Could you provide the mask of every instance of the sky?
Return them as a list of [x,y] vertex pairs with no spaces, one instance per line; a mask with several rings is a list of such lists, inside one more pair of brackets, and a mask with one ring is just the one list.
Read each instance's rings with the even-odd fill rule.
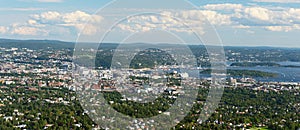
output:
[[[129,0],[117,1],[113,4],[114,1],[108,0],[91,0],[87,1],[79,0],[0,0],[0,38],[17,39],[39,39],[58,40],[74,42],[79,39],[85,42],[99,42],[101,36],[109,32],[109,34],[101,40],[108,42],[114,42],[127,41],[129,34],[144,33],[150,36],[152,30],[162,30],[173,34],[186,39],[186,43],[196,43],[199,41],[191,35],[193,35],[192,30],[196,30],[197,34],[201,36],[208,33],[213,28],[219,38],[225,46],[268,46],[291,47],[300,47],[300,0],[196,0],[183,1],[179,0],[142,0]],[[155,37],[158,39],[163,39],[163,35],[159,34]],[[186,23],[191,30],[183,28]],[[150,14],[146,13],[154,11],[158,15]],[[133,17],[128,17],[133,14],[140,14]],[[151,36],[151,39],[156,38]],[[184,3],[190,2],[185,5]]]

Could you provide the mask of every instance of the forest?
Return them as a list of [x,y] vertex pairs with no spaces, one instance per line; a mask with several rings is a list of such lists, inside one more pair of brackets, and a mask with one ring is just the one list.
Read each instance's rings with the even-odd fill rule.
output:
[[[198,93],[197,102],[190,111],[190,113],[174,128],[179,129],[191,129],[192,127],[196,129],[220,129],[261,128],[263,127],[267,129],[293,129],[300,128],[300,122],[296,122],[300,120],[300,101],[299,96],[296,91],[284,91],[276,92],[272,91],[266,92],[240,88],[225,88],[225,90],[218,109],[216,111],[209,119],[201,124],[197,123],[197,119],[202,109],[203,104],[207,97],[208,89],[204,88],[200,88]],[[40,88],[36,91],[29,90],[21,87],[3,88],[2,86],[0,98],[2,99],[0,107],[0,129],[11,129],[20,124],[26,124],[26,129],[42,129],[48,124],[52,124],[51,129],[91,129],[97,126],[82,109],[78,100],[74,98],[76,93],[64,88]],[[130,101],[120,101],[120,95],[117,93],[105,93],[105,99],[116,101],[111,106],[117,111],[127,115],[139,118],[153,116],[158,114],[158,111],[166,111],[175,99],[164,98],[163,96],[156,100],[154,104],[150,103],[141,104]],[[57,101],[60,98],[68,103],[61,102],[51,103],[47,100]],[[2,117],[12,117],[12,120],[6,120]],[[81,128],[75,126],[75,124],[80,124]]]

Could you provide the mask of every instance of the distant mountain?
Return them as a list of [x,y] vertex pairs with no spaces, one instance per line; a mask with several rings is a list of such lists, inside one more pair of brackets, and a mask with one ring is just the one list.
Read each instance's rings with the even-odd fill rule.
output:
[[[225,55],[227,60],[233,62],[286,62],[284,61],[300,62],[300,48],[291,48],[269,47],[252,47],[230,46],[225,46],[224,49]],[[53,40],[24,40],[4,39],[0,39],[0,47],[5,48],[13,48],[11,47],[20,48],[26,48],[35,50],[38,49],[45,49],[49,48],[56,49],[74,49],[75,46],[79,48],[89,49],[93,49],[98,48],[102,50],[97,53],[97,60],[102,62],[101,66],[111,66],[108,64],[114,54],[114,50],[118,47],[119,43],[101,43],[100,46],[96,43],[91,43],[75,44],[75,42],[68,42]],[[188,45],[189,48],[196,58],[197,57],[201,66],[210,66],[209,62],[205,60],[200,60],[198,59],[209,58],[209,56],[205,46],[201,45]],[[129,48],[134,49],[143,46],[147,46],[153,49],[157,48],[158,46],[148,43],[127,43],[125,48]],[[163,43],[159,43],[159,47],[166,48],[170,47],[171,48],[184,48],[185,45]],[[286,66],[289,67],[298,67],[296,66]],[[211,49],[216,46],[210,46]]]
[[[74,48],[75,44],[75,42],[67,42],[56,40],[27,40],[7,39],[1,39],[0,37],[0,47],[7,48],[13,47],[18,48],[40,49],[44,49],[49,47],[52,48],[56,49],[67,48]],[[300,48],[290,48],[276,47],[260,46],[256,47],[234,46],[224,46],[224,49],[227,50],[231,49],[236,50],[270,50],[274,49],[289,50],[293,49],[294,50],[299,50]],[[103,48],[109,48],[114,49],[120,44],[114,43],[104,43],[100,45]],[[93,48],[99,44],[93,43],[83,43],[85,44],[80,44],[80,46],[83,45],[82,48]],[[161,47],[176,46],[177,46],[181,47],[177,44],[162,43],[158,45]],[[191,49],[195,48],[199,49],[200,48],[205,49],[205,45],[198,45],[192,44],[194,45],[188,45]],[[126,44],[136,47],[143,46],[148,44],[150,43],[133,43],[129,44]]]
[[71,42],[66,42],[54,40],[23,40],[5,39],[0,39],[0,47],[7,48],[15,47],[16,48],[21,48],[36,49],[45,49],[49,47],[54,49],[69,48],[69,49],[74,48],[74,46],[75,44]]
[[[80,46],[80,48],[94,48],[100,45],[96,44],[97,43],[88,43],[80,44],[76,45],[75,42],[67,42],[55,40],[25,40],[7,39],[0,39],[0,47],[5,48],[13,48],[11,47],[18,48],[26,48],[35,50],[38,49],[44,49],[48,48],[57,49],[64,49],[62,48],[68,49],[72,49],[76,46]],[[104,43],[99,46],[102,48],[110,49],[114,49],[119,45],[115,43]]]

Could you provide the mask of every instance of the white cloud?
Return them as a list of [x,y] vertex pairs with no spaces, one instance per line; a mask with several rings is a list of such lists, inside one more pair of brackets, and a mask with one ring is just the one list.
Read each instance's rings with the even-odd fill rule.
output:
[[300,21],[300,9],[297,9],[291,8],[285,13],[288,14],[289,18],[290,16],[291,18],[289,22],[291,22]]
[[205,9],[210,10],[231,10],[242,9],[243,7],[243,5],[241,4],[236,4],[226,3],[224,4],[209,4],[204,6]]
[[[165,30],[181,32],[179,31],[183,31],[182,32],[186,29],[182,29],[184,28],[184,24],[169,16],[163,15],[147,15],[145,16],[140,16],[128,18],[127,23],[118,25],[118,27],[122,30],[133,32],[145,32],[149,31],[153,29],[161,29]],[[165,12],[163,13],[167,13],[169,12]]]
[[33,27],[23,26],[19,26],[12,28],[11,33],[11,34],[24,35],[34,35],[32,36],[36,35],[39,35],[44,36],[48,35],[48,32],[45,30]]
[[92,15],[85,12],[79,11],[77,11],[69,13],[61,13],[53,11],[49,11],[47,12],[46,12],[39,14],[32,15],[32,19],[31,19],[30,23],[35,24],[46,25],[59,26],[70,27],[74,27],[78,32],[82,31],[81,33],[85,35],[91,35],[99,31],[99,27],[98,26],[102,19],[104,18],[98,15]]
[[[201,7],[205,9],[200,12],[214,25],[220,26],[221,25],[228,25],[233,28],[242,29],[249,29],[253,27],[265,29],[269,31],[281,31],[288,32],[294,30],[298,30],[300,25],[300,8],[276,7],[278,6],[267,7],[256,5],[245,5],[237,4],[226,3],[222,4],[208,4]],[[182,13],[184,18],[198,20],[202,17],[196,13],[192,13],[191,11],[187,11],[184,13]],[[281,3],[286,2],[291,3],[291,2],[295,3],[300,2],[300,0],[257,0],[255,1],[274,2],[279,2]]]
[[31,19],[27,21],[26,25],[33,27],[45,27],[47,26],[39,23],[35,20],[34,20]]
[[51,24],[49,23],[53,24],[58,23],[61,21],[61,14],[59,12],[47,11],[49,12],[44,12],[40,14],[38,14],[32,15],[33,20],[40,22],[42,24]]
[[252,0],[255,2],[266,2],[279,3],[300,3],[300,0]]
[[94,26],[96,25],[88,24],[60,24],[67,27],[75,27],[78,31],[79,32],[82,34],[87,35],[93,35],[98,32],[98,27]]
[[85,12],[79,11],[77,11],[69,13],[61,13],[54,11],[47,11],[49,12],[44,12],[40,14],[38,14],[32,15],[32,18],[37,21],[47,24],[52,23],[85,23],[87,22],[92,23],[96,23],[101,21],[102,19],[102,17],[98,15],[91,15]]
[[[155,29],[159,29],[178,32],[192,33],[192,31],[194,31],[200,34],[206,33],[203,30],[204,26],[207,26],[208,22],[209,22],[214,25],[218,26],[225,25],[230,25],[231,23],[230,16],[221,14],[215,11],[203,10],[183,10],[185,11],[181,11],[173,12],[167,11],[161,12],[161,15],[153,16],[155,15],[147,16],[141,16],[130,18],[128,20],[126,24],[122,24],[118,26],[121,30],[123,30],[133,32],[140,32],[138,31],[144,32],[149,31]],[[207,19],[208,21],[205,20]]]
[[76,12],[67,13],[63,15],[62,16],[64,22],[67,23],[80,23],[85,22],[96,23],[101,21],[102,19],[103,18],[97,15],[91,15],[81,11],[74,11]]
[[238,11],[236,11],[231,15],[232,17],[231,18],[236,20],[232,23],[234,23],[238,25],[233,25],[234,28],[242,28],[247,29],[255,26],[256,27],[261,27],[269,31],[281,31],[288,32],[290,31],[299,29],[300,19],[300,9],[288,8],[275,8],[255,7],[245,7],[245,8]]
[[211,24],[216,25],[227,25],[231,24],[231,19],[229,15],[224,15],[219,13],[215,11],[210,11],[204,10],[206,11],[200,11],[199,13],[203,14]]
[[[190,33],[192,30],[187,30],[183,22],[189,23],[190,28],[197,30],[198,33],[204,33],[203,29],[205,18],[214,26],[226,26],[241,29],[249,29],[253,27],[260,28],[270,31],[284,31],[286,32],[299,29],[300,21],[300,8],[289,8],[281,7],[282,8],[271,7],[273,8],[254,5],[248,5],[225,3],[223,4],[209,4],[202,7],[203,10],[197,10],[165,11],[160,13],[164,16],[156,16],[152,15],[144,16],[140,16],[128,19],[128,24],[122,24],[117,27],[122,30],[132,31],[133,32],[138,30],[145,32],[156,28],[178,32]],[[67,13],[63,13],[55,11],[49,11],[38,14],[31,15],[29,20],[20,25],[16,25],[11,27],[0,27],[0,33],[5,33],[10,32],[11,34],[30,35],[37,35],[38,33],[47,34],[52,34],[53,29],[66,31],[67,30],[72,31],[72,33],[80,33],[86,35],[92,35],[100,31],[99,24],[104,21],[102,16],[90,14],[82,11],[76,11]],[[172,17],[180,18],[182,21],[173,19]]]
[[268,26],[264,28],[270,31],[274,31],[278,32],[283,31],[287,32],[292,30],[292,27],[288,26]]
[[300,25],[294,24],[296,25],[288,26],[267,26],[264,28],[270,31],[281,32],[283,32],[281,31],[288,32],[294,30],[300,30]]
[[241,25],[237,25],[232,27],[242,29],[248,29],[252,27],[249,26]]
[[88,13],[80,11],[76,11],[68,13],[62,13],[54,11],[47,11],[49,12],[45,12],[38,14],[31,15],[29,19],[25,22],[21,23],[14,23],[6,27],[2,26],[0,26],[0,33],[6,34],[19,35],[43,36],[62,34],[71,34],[71,32],[77,34],[81,32],[81,34],[86,35],[92,35],[96,33],[100,30],[98,25],[99,25],[103,18],[101,16],[97,15],[88,14]]
[[272,11],[269,10],[265,8],[259,7],[250,7],[252,8],[247,8],[244,10],[244,14],[245,16],[250,18],[251,19],[255,19],[264,21],[268,21],[271,20],[271,19],[273,15],[272,16]]
[[0,33],[6,33],[8,31],[8,27],[2,26],[0,26]]

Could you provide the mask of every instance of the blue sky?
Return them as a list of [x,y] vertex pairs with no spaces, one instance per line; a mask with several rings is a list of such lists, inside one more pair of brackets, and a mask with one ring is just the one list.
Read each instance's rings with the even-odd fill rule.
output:
[[[157,11],[170,15],[172,17],[177,17],[188,23],[191,28],[199,28],[199,34],[206,32],[205,28],[202,22],[203,16],[207,19],[217,31],[224,45],[229,46],[270,46],[293,47],[300,47],[299,41],[300,27],[300,0],[244,0],[240,1],[234,0],[190,0],[191,3],[198,7],[198,9],[193,8],[184,8],[180,0],[168,0],[162,1],[156,0],[147,1],[129,0],[118,5],[113,6],[103,11],[97,12],[100,8],[112,1],[108,0],[91,0],[89,1],[77,0],[1,0],[0,5],[0,38],[25,39],[51,39],[75,42],[79,34],[85,37],[83,41],[90,42],[96,42],[100,39],[95,34],[104,33],[111,22],[119,19],[126,18],[128,14]],[[191,34],[190,32],[182,29],[180,23],[173,20],[164,18],[157,16],[138,16],[116,26],[112,34],[107,41],[113,42],[120,41],[126,37],[128,33],[147,32],[154,28],[158,29],[171,31],[175,34],[190,39],[189,43],[198,42],[192,38],[188,38]],[[158,23],[165,20],[165,23]],[[164,7],[172,7],[167,9]]]

